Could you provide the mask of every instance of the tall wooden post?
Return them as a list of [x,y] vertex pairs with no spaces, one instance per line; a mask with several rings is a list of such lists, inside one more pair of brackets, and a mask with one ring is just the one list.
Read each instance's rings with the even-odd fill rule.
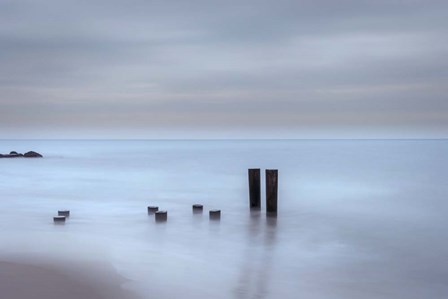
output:
[[260,209],[261,207],[261,194],[260,173],[260,169],[249,169],[248,171],[249,187],[249,192],[250,208],[253,209]]
[[277,213],[277,207],[278,185],[278,170],[270,169],[266,169],[266,211],[268,215],[276,215]]

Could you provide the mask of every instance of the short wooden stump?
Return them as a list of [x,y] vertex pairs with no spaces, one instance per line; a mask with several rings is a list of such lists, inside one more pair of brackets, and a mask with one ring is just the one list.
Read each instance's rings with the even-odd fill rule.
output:
[[210,210],[209,212],[209,216],[210,220],[220,220],[221,216],[221,210]]
[[66,217],[64,216],[55,216],[53,217],[54,223],[58,224],[62,224],[65,223],[66,219]]
[[58,216],[62,216],[69,217],[70,215],[70,211],[68,210],[59,210],[58,212]]
[[159,209],[159,207],[155,206],[148,206],[147,208],[148,214],[151,214],[149,215],[156,213]]
[[194,214],[201,214],[203,211],[203,205],[199,204],[195,204],[192,206],[192,210]]
[[166,222],[167,220],[167,215],[168,215],[167,211],[158,211],[156,212],[155,213],[155,221],[158,222]]

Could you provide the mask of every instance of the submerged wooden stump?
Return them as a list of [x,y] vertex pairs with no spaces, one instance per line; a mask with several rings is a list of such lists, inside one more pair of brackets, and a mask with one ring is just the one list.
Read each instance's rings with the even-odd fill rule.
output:
[[147,208],[148,214],[152,215],[152,214],[156,213],[159,209],[159,207],[155,206],[148,206]]
[[202,214],[203,210],[203,205],[199,204],[195,204],[192,206],[192,210],[194,214]]
[[68,210],[59,210],[58,212],[58,216],[62,216],[69,217],[70,215],[70,211]]
[[66,217],[64,216],[55,216],[53,217],[54,223],[61,224],[65,223]]
[[219,220],[221,217],[221,210],[210,210],[209,212],[209,216],[210,220]]
[[166,222],[167,220],[167,211],[157,211],[155,214],[155,218],[156,222]]

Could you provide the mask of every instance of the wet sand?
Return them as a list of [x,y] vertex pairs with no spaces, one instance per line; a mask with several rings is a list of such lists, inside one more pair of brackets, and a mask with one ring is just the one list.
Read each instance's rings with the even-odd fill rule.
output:
[[101,275],[101,273],[95,270],[93,272],[85,267],[80,271],[81,266],[73,270],[66,270],[63,266],[59,267],[55,265],[33,265],[24,263],[10,262],[4,262],[0,261],[0,298],[11,299],[23,299],[27,298],[40,299],[107,299],[136,299],[137,297],[129,292],[125,291],[121,286],[123,282],[119,275],[110,271],[104,275],[104,268]]

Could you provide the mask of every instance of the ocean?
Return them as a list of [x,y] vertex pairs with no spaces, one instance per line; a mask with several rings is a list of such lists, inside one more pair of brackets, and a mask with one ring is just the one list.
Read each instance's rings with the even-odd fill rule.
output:
[[[23,257],[30,259],[46,258],[109,263],[126,281],[123,286],[145,298],[234,298],[375,299],[388,298],[401,299],[448,298],[448,140],[89,140],[0,140],[0,153],[36,151],[44,155],[43,159],[0,159],[0,259]],[[279,169],[278,217],[265,217],[264,169]],[[251,212],[249,208],[247,168],[260,168],[262,172],[262,208],[260,212]],[[147,205],[154,205],[168,211],[168,222],[156,224],[153,216],[147,214]],[[61,209],[69,209],[72,213],[65,225],[54,225],[52,217]],[[209,221],[208,214],[209,209],[221,209],[221,221]],[[198,203],[205,205],[203,215],[192,214],[191,205]]]

